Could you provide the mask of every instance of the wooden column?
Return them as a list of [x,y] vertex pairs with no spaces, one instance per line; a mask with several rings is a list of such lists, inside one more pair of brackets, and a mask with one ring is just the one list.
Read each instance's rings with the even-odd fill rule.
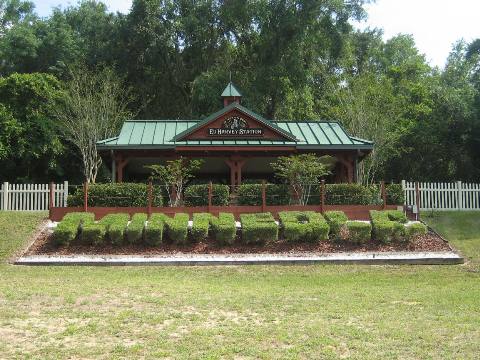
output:
[[118,155],[117,156],[115,160],[116,164],[116,168],[117,172],[116,180],[118,183],[122,183],[123,181],[123,172],[124,168],[127,164],[129,160],[129,158],[123,158],[122,156]]
[[245,159],[232,157],[229,159],[225,160],[225,162],[230,169],[230,178],[232,189],[233,190],[235,186],[241,185],[242,172],[242,168],[246,161]]

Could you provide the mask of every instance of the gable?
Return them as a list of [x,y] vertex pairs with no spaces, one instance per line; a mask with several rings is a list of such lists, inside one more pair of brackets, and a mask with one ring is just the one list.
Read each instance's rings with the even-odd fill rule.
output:
[[175,136],[174,141],[195,140],[202,140],[206,139],[215,140],[224,139],[228,140],[241,139],[246,139],[288,141],[297,141],[294,135],[278,127],[278,126],[243,107],[237,104],[232,104],[202,121],[198,123],[193,127]]

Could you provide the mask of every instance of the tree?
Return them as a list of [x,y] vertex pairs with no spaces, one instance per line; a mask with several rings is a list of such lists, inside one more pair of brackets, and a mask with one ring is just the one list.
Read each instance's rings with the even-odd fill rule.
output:
[[318,184],[321,178],[331,173],[330,170],[333,164],[333,158],[329,156],[325,156],[319,157],[314,154],[302,154],[285,157],[280,157],[274,162],[270,164],[275,171],[275,175],[279,178],[283,180],[291,186],[300,205],[307,205],[309,199],[312,187]]
[[97,150],[97,142],[116,135],[124,120],[132,115],[127,108],[131,98],[128,90],[124,88],[120,79],[116,77],[111,69],[107,68],[96,71],[89,71],[83,68],[79,68],[72,71],[71,78],[66,85],[65,92],[61,106],[56,107],[56,116],[60,122],[64,137],[78,148],[82,159],[84,179],[88,182],[95,183],[102,160]]
[[185,184],[192,178],[194,177],[193,173],[200,168],[204,160],[194,159],[189,159],[181,157],[178,159],[166,161],[166,165],[150,165],[145,167],[152,171],[151,178],[160,181],[165,187],[169,195],[169,206],[179,206],[184,188]]

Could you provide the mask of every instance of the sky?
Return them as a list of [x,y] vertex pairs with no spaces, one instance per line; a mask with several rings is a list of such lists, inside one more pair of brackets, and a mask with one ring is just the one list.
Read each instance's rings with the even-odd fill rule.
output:
[[[468,42],[476,38],[480,38],[480,26],[477,21],[480,13],[480,0],[378,0],[374,3],[367,5],[368,19],[360,24],[355,24],[358,28],[375,27],[384,29],[384,39],[386,40],[400,33],[413,35],[418,48],[432,65],[443,67],[454,42],[462,38]],[[32,0],[36,6],[37,13],[41,16],[49,16],[52,7],[60,5],[66,7],[76,3],[76,1],[44,0]],[[108,5],[110,11],[127,13],[131,5],[131,0],[104,0],[103,2]]]

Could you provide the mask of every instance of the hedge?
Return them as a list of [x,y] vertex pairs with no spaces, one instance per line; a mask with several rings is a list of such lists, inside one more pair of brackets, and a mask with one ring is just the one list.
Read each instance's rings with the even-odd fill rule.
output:
[[189,215],[184,213],[178,213],[172,218],[166,218],[165,222],[167,234],[171,241],[177,244],[185,244],[187,241],[188,231],[188,227]]
[[375,239],[384,243],[389,243],[392,241],[399,241],[405,239],[406,231],[404,223],[406,219],[405,215],[400,211],[394,210],[382,211],[370,210],[370,217],[372,222],[373,234]]
[[357,244],[359,244],[367,242],[371,239],[372,227],[371,223],[367,222],[357,221],[347,221],[345,225],[347,232],[347,240]]
[[[262,205],[262,184],[241,184],[237,189],[237,205]],[[290,190],[288,185],[280,184],[270,184],[266,184],[265,193],[266,191],[266,205],[288,205],[290,202]]]
[[348,218],[344,212],[342,211],[327,211],[323,214],[330,228],[330,238],[335,239],[339,239],[340,237],[340,231],[344,225],[345,225],[348,220]]
[[103,217],[98,223],[105,225],[107,233],[107,237],[111,242],[112,244],[117,245],[121,245],[124,239],[125,233],[130,216],[127,214],[121,213],[116,214],[110,214]]
[[332,205],[365,205],[378,204],[381,202],[379,189],[377,185],[367,186],[356,184],[327,184],[325,187],[325,204]]
[[94,222],[94,213],[79,213],[75,212],[67,214],[63,217],[62,221],[58,223],[53,233],[53,241],[58,245],[67,245],[75,239],[78,235],[81,230],[82,226]]
[[210,219],[212,215],[208,213],[193,213],[193,222],[191,230],[191,235],[192,239],[196,242],[200,241],[204,241],[208,236],[209,229],[210,225]]
[[82,243],[88,245],[101,245],[105,243],[105,241],[107,230],[105,225],[100,223],[89,223],[91,224],[84,225],[82,229],[81,236]]
[[[109,183],[107,184],[90,184],[88,188],[88,206],[109,207],[144,207],[148,206],[148,185],[140,183]],[[78,187],[74,194],[68,196],[68,206],[83,206],[84,202],[84,191],[83,187]],[[152,196],[152,206],[162,207],[163,203],[162,192],[162,187],[157,185],[153,185]]]
[[[208,206],[208,192],[209,184],[201,184],[199,185],[190,185],[186,187],[184,194],[184,202],[186,206]],[[223,206],[228,205],[230,196],[229,185],[212,184],[212,205],[219,206]]]
[[145,242],[149,245],[156,246],[163,242],[163,236],[165,224],[167,217],[166,215],[160,213],[156,213],[151,215],[148,221],[144,231]]
[[386,200],[388,205],[403,205],[404,203],[404,192],[401,184],[389,184],[385,186],[386,192]]
[[282,212],[279,212],[279,217],[283,232],[283,236],[287,241],[292,242],[304,241],[315,242],[326,240],[328,240],[329,226],[321,214],[311,211],[286,211]]
[[427,235],[428,229],[426,225],[422,223],[418,222],[419,223],[412,223],[408,225],[406,225],[405,231],[407,240],[411,240],[423,235]]
[[255,214],[241,214],[240,216],[242,227],[242,239],[244,243],[249,244],[253,243],[257,243],[261,244],[267,242],[273,242],[278,240],[278,226],[275,221],[271,213],[259,213]]
[[212,231],[214,237],[216,242],[220,244],[227,244],[231,245],[234,241],[236,236],[236,225],[234,215],[231,213],[219,213],[219,216],[217,217],[212,216],[210,220]]
[[145,224],[147,220],[147,214],[143,213],[137,213],[132,216],[131,221],[126,230],[126,235],[127,241],[131,244],[137,243],[142,241],[143,239]]

